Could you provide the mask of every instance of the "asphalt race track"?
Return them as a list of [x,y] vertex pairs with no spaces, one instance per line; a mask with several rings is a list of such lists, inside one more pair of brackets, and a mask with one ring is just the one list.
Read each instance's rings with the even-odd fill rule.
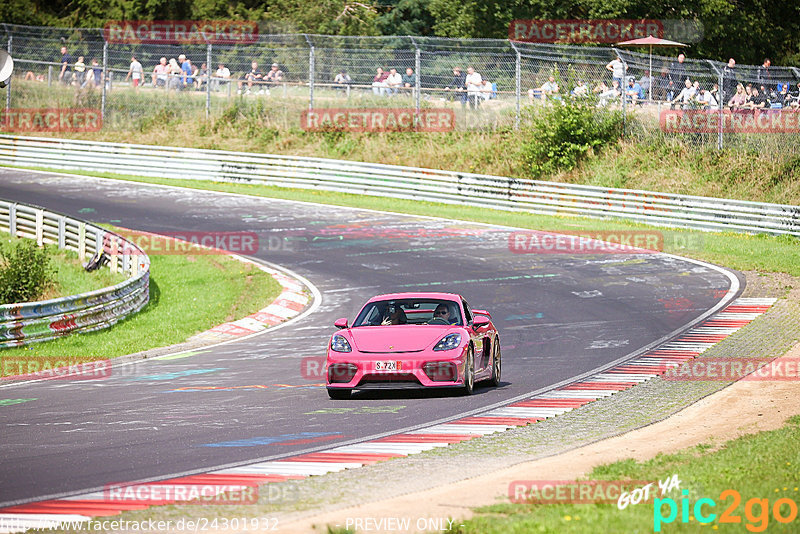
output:
[[[558,383],[629,355],[691,322],[718,303],[731,286],[730,276],[720,270],[660,254],[513,254],[509,249],[509,230],[477,224],[121,182],[0,169],[0,197],[43,206],[78,218],[152,232],[187,230],[218,232],[249,231],[258,233],[260,248],[254,257],[280,265],[307,278],[323,295],[318,311],[275,331],[201,351],[184,358],[146,361],[113,368],[111,377],[100,380],[54,380],[0,387],[0,399],[27,398],[31,401],[0,407],[0,506],[95,489],[110,483],[155,479],[325,447],[458,416]],[[500,332],[503,355],[503,386],[497,389],[479,388],[471,398],[436,392],[384,392],[356,395],[349,401],[329,401],[322,378],[303,371],[303,358],[322,357],[336,318],[353,317],[365,300],[377,293],[411,290],[451,291],[463,294],[473,307],[489,309]],[[157,288],[159,273],[154,271],[151,283]]]

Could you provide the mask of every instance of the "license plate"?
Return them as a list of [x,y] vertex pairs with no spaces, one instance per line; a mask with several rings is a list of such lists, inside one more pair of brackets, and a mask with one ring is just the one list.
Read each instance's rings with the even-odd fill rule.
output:
[[400,371],[402,367],[402,361],[375,361],[375,371]]

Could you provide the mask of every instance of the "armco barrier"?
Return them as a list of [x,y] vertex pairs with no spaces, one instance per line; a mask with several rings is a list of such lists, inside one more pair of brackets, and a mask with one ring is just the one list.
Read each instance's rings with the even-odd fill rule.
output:
[[325,159],[211,150],[12,136],[0,136],[0,164],[43,167],[56,169],[87,170],[177,179],[235,182],[322,190],[449,203],[553,215],[567,215],[600,218],[616,217],[657,225],[719,231],[800,235],[800,206],[795,206],[559,183],[438,170]]
[[39,245],[50,244],[77,252],[82,262],[92,257],[99,251],[111,252],[107,256],[110,269],[114,272],[123,272],[129,276],[126,280],[114,286],[76,295],[44,301],[0,305],[0,348],[23,345],[28,343],[53,339],[74,332],[95,330],[107,327],[128,315],[140,310],[149,301],[149,275],[150,261],[143,251],[119,235],[83,221],[36,207],[0,200],[0,231],[16,236],[35,239]]

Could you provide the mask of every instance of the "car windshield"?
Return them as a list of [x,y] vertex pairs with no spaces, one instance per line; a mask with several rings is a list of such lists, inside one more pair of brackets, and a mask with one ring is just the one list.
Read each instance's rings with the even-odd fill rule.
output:
[[425,298],[409,298],[407,299],[394,299],[371,302],[365,306],[354,322],[354,327],[396,325],[400,324],[463,325],[459,306],[455,301]]

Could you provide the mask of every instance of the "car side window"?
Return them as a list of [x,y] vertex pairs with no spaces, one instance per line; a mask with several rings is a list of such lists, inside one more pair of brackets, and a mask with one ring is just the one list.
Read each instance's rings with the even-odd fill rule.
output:
[[473,320],[471,309],[466,301],[462,299],[463,308],[464,308],[465,319],[467,324],[471,324]]

